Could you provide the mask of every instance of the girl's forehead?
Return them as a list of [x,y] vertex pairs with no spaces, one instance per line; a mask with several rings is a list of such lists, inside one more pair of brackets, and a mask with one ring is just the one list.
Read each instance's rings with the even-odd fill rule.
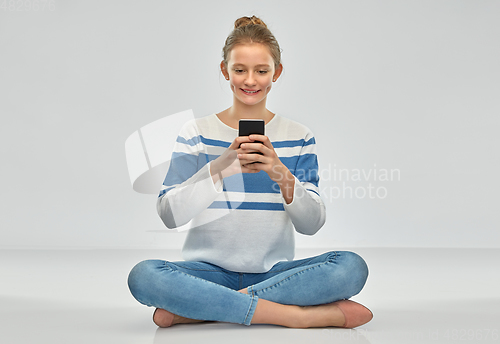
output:
[[235,46],[231,51],[229,57],[229,64],[244,64],[261,65],[265,65],[272,66],[273,59],[267,47],[261,44],[257,43],[250,44],[240,44]]

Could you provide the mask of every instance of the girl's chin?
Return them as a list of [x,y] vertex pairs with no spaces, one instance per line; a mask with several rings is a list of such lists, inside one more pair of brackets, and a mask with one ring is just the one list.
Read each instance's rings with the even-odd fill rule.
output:
[[249,106],[256,105],[262,102],[263,99],[253,99],[249,100],[245,99],[238,99],[239,102],[245,105]]
[[262,97],[262,96],[260,93],[258,97],[252,96],[247,96],[241,94],[241,93],[239,94],[234,94],[236,100],[237,100],[241,103],[245,104],[246,105],[255,105],[262,102],[262,101],[266,99],[266,96]]

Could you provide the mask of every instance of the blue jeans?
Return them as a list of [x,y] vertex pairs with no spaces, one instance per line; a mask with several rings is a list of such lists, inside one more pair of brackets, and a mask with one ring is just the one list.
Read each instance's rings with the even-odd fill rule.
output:
[[[148,260],[138,263],[131,271],[128,278],[129,289],[134,297],[142,304],[164,309],[180,316],[193,319],[228,322],[250,325],[259,298],[283,304],[304,306],[329,303],[354,296],[362,290],[368,276],[368,268],[364,260],[355,253],[347,251],[332,251],[320,255],[299,260],[277,262],[267,273],[241,273],[227,270],[216,265],[199,261],[180,261]],[[247,288],[248,294],[237,292],[243,288]]]

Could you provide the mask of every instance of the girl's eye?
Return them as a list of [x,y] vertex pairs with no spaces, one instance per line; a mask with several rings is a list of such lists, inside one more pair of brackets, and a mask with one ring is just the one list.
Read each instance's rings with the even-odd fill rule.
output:
[[235,71],[234,69],[235,73],[243,73],[243,70],[239,69],[235,69]]
[[258,72],[261,74],[265,74],[269,71],[265,70],[262,70]]

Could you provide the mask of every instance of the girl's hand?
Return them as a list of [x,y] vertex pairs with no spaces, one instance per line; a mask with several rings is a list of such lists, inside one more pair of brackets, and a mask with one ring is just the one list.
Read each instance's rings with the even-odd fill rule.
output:
[[216,159],[212,161],[210,169],[211,176],[215,176],[220,173],[223,178],[231,176],[235,174],[241,173],[245,173],[242,168],[242,163],[238,158],[238,153],[242,150],[239,148],[242,143],[248,143],[253,141],[247,136],[240,136],[235,139],[222,155]]
[[[237,151],[237,156],[241,164],[243,173],[256,173],[262,170],[269,174],[271,173],[270,177],[274,182],[276,178],[275,174],[272,170],[275,165],[279,169],[282,164],[277,155],[268,137],[264,135],[253,134],[248,137],[248,141],[244,142]],[[259,141],[261,142],[254,142]]]
[[[248,137],[250,141],[242,143],[240,149],[237,150],[239,159],[241,164],[241,171],[244,173],[255,173],[261,171],[265,171],[271,179],[280,185],[294,180],[293,176],[286,166],[282,163],[274,149],[268,137],[264,135],[253,134]],[[252,153],[257,151],[263,155]],[[260,141],[261,143],[255,142],[253,141]]]
[[[294,177],[287,167],[281,161],[275,151],[268,137],[264,135],[252,134],[253,135],[237,137],[224,153],[211,163],[210,172],[214,181],[220,179],[219,174],[223,178],[239,173],[256,173],[262,170],[266,172],[272,180],[278,184],[282,194],[287,204],[289,204],[293,201],[294,185]],[[259,151],[262,155],[254,153]],[[261,143],[254,141],[260,141]]]

